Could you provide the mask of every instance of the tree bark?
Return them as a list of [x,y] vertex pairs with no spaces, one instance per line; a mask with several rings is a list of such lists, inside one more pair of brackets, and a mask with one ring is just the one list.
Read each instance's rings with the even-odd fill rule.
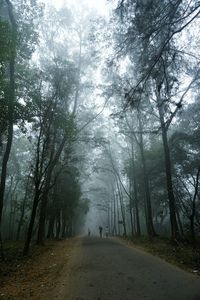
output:
[[126,220],[124,208],[123,197],[122,192],[120,188],[120,183],[118,182],[118,178],[119,177],[115,176],[116,177],[116,181],[119,197],[120,206],[121,210],[121,213],[123,224],[124,233],[122,234],[125,236],[127,236],[126,224]]
[[10,79],[9,88],[8,111],[8,131],[6,147],[5,152],[3,157],[1,174],[0,185],[0,236],[2,236],[1,233],[2,229],[1,227],[2,219],[2,215],[4,200],[5,189],[7,170],[7,165],[9,158],[12,144],[13,136],[14,111],[15,93],[15,68],[16,46],[16,41],[17,29],[16,22],[14,17],[12,5],[9,0],[6,0],[9,18],[10,20],[12,32],[12,45],[10,61],[9,66],[9,75]]
[[67,233],[66,226],[67,228],[66,220],[64,216],[62,216],[62,235],[61,233],[62,238],[65,238],[67,234],[66,231]]
[[34,225],[37,209],[39,201],[40,193],[39,189],[36,189],[35,195],[34,198],[32,210],[31,215],[30,221],[28,229],[27,236],[24,247],[23,254],[24,256],[28,255],[30,247],[30,244],[32,236]]
[[[129,209],[130,217],[131,229],[131,233],[133,237],[135,233],[135,228],[133,220],[133,210],[132,212],[133,208],[133,201],[131,201],[130,197],[129,200]],[[129,193],[131,194],[132,193],[131,178],[128,180],[130,181],[129,185],[130,185]]]
[[169,204],[170,217],[171,229],[171,236],[172,240],[176,242],[179,237],[179,233],[177,221],[176,216],[176,209],[174,193],[172,181],[171,160],[169,147],[168,142],[167,131],[165,122],[164,117],[163,108],[163,103],[160,98],[160,94],[159,90],[157,95],[158,99],[158,108],[160,121],[162,133],[163,146],[164,150],[165,163],[166,179],[168,196]]
[[149,181],[147,173],[146,162],[145,156],[144,153],[144,145],[142,132],[143,132],[142,124],[139,110],[138,112],[139,129],[140,133],[140,142],[139,144],[140,148],[141,158],[143,173],[144,186],[145,196],[145,206],[146,218],[146,222],[147,232],[149,239],[156,236],[155,230],[154,228],[152,215],[151,200],[149,186]]
[[48,239],[53,239],[54,237],[54,230],[55,220],[55,216],[54,214],[50,216],[49,223],[48,231],[47,236]]
[[65,135],[62,140],[58,149],[54,157],[50,163],[49,167],[47,171],[47,174],[44,188],[43,195],[41,199],[40,215],[39,219],[38,236],[37,240],[37,244],[42,244],[44,243],[45,233],[45,228],[46,212],[48,201],[48,194],[50,189],[50,185],[53,171],[60,156],[64,147],[65,143],[67,139],[67,136]]
[[60,217],[60,210],[57,215],[56,226],[56,239],[59,239],[61,226]]
[[26,188],[24,197],[23,202],[21,208],[21,213],[18,225],[17,231],[16,240],[19,240],[21,231],[21,229],[23,222],[25,211],[25,207],[27,199],[28,191],[29,182],[30,178],[30,174],[29,174],[26,185]]
[[137,184],[137,180],[135,170],[135,160],[133,146],[133,141],[131,141],[131,152],[132,160],[131,158],[132,168],[132,172],[131,176],[133,181],[133,190],[134,198],[132,194],[132,197],[134,200],[135,213],[136,221],[136,232],[137,236],[139,236],[141,235],[140,222],[139,212],[138,205],[138,195]]
[[193,244],[197,243],[196,242],[195,227],[194,221],[195,219],[196,209],[196,199],[198,192],[199,182],[200,172],[200,168],[199,166],[196,177],[196,181],[194,195],[192,201],[192,212],[190,218],[190,228],[191,236]]
[[114,194],[113,203],[113,234],[116,235],[117,234],[116,225],[116,215],[117,205],[116,207],[117,203],[116,204],[117,200],[116,198],[117,198]]

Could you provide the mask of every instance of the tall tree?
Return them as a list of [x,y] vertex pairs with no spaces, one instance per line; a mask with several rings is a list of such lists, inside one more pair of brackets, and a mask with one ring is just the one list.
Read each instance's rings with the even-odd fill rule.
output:
[[7,169],[7,165],[9,158],[12,144],[13,134],[14,116],[15,94],[15,65],[16,53],[17,31],[17,26],[13,11],[12,3],[8,0],[6,0],[6,2],[9,18],[11,29],[11,35],[10,39],[11,44],[9,62],[9,85],[7,88],[7,95],[5,95],[8,105],[7,110],[8,108],[8,117],[7,136],[7,140],[5,152],[3,156],[1,173],[0,192],[0,240],[1,238],[1,225],[3,206],[5,190],[6,177]]
[[[173,85],[175,81],[171,82],[167,73],[174,72],[175,61],[177,61],[177,57],[175,37],[194,21],[198,16],[200,12],[200,5],[192,1],[188,5],[182,1],[150,1],[142,2],[134,1],[130,3],[129,1],[120,1],[116,11],[120,18],[123,24],[123,31],[120,36],[121,40],[118,51],[130,57],[133,62],[137,65],[136,78],[136,83],[128,91],[125,96],[126,100],[125,108],[131,105],[135,105],[135,95],[145,93],[147,86],[152,86],[152,78],[157,78],[159,82],[157,85],[157,106],[159,113],[162,135],[165,158],[166,178],[168,194],[171,225],[171,231],[172,239],[175,240],[179,237],[176,216],[176,208],[172,180],[170,155],[167,134],[167,130],[172,120],[181,104],[184,96],[182,96],[176,107],[166,122],[166,115],[165,108],[170,102]],[[130,50],[135,46],[135,60]],[[160,95],[161,87],[164,91],[164,94]],[[167,80],[162,81],[160,75]],[[171,68],[169,72],[169,65]]]

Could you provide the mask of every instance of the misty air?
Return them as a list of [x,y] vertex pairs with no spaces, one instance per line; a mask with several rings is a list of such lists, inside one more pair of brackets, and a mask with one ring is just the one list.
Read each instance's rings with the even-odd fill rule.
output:
[[200,299],[200,68],[200,2],[195,0],[0,0],[0,299],[65,300],[196,300]]

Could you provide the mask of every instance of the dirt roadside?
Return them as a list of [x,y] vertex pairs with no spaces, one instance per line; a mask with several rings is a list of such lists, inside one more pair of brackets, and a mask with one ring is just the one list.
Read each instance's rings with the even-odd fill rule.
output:
[[[52,299],[52,295],[58,290],[59,291],[62,284],[62,279],[64,275],[67,276],[68,270],[67,266],[71,258],[72,254],[77,247],[80,239],[74,238],[73,239],[61,241],[51,242],[47,243],[47,244],[38,255],[32,255],[31,257],[21,261],[16,266],[15,270],[7,271],[6,273],[2,272],[0,280],[0,299],[7,300],[13,300],[26,299],[39,300]],[[55,295],[54,299],[58,297]]]

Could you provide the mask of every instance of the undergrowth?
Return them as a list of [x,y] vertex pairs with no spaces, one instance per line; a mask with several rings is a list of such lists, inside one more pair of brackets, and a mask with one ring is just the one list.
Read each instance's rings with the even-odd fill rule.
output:
[[130,243],[132,243],[138,247],[148,252],[161,258],[182,268],[193,272],[200,275],[200,243],[195,247],[186,242],[181,242],[176,245],[173,244],[170,239],[166,238],[158,237],[155,238],[150,241],[148,238],[143,236],[139,237],[134,237],[130,236],[125,239]]

